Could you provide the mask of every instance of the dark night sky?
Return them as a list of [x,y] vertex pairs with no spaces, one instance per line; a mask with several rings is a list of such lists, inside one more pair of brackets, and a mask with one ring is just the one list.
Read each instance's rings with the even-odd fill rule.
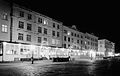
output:
[[65,1],[59,0],[54,1],[48,0],[50,1],[44,0],[45,1],[37,0],[12,0],[15,2],[21,5],[26,6],[26,7],[31,9],[42,14],[57,20],[63,22],[64,25],[69,26],[76,25],[78,29],[82,32],[94,33],[94,35],[99,37],[99,39],[107,39],[115,43],[116,43],[116,52],[120,52],[120,47],[119,49],[120,43],[119,29],[119,25],[120,23],[118,21],[120,17],[119,16],[120,12],[119,11],[117,1],[116,3],[112,2],[101,2],[103,1],[95,2],[91,2],[85,1],[87,2],[75,1],[70,0],[68,1],[63,0]]

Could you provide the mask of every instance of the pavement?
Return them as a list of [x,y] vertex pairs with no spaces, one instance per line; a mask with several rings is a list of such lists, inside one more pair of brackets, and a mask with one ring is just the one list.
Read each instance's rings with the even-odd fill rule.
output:
[[[71,62],[73,62],[71,61],[65,62],[54,62],[51,60],[40,60],[38,61],[34,61],[34,63],[32,64],[32,61],[25,61],[21,62],[23,61],[13,62],[0,62],[0,66],[5,65],[12,65],[10,66],[14,65],[18,65],[16,66],[21,65],[40,65],[39,66],[53,64],[63,64]],[[74,61],[79,61],[92,62],[97,61],[97,60],[83,59],[77,59],[73,60]]]
[[9,65],[10,65],[13,66],[11,65],[15,66],[15,65],[19,66],[20,65],[39,65],[39,66],[53,64],[60,64],[69,63],[67,62],[54,62],[51,60],[41,60],[39,61],[34,61],[34,63],[32,64],[32,62],[30,61],[25,61],[21,62],[23,61],[15,62],[4,62],[0,63],[0,66]]

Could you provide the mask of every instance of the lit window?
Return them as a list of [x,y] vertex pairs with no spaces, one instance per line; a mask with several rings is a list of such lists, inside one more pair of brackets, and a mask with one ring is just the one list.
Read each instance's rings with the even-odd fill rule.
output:
[[22,29],[24,28],[24,22],[20,21],[19,22],[19,26],[18,27]]
[[47,25],[48,25],[48,21],[46,20],[44,20],[44,24]]
[[31,35],[27,35],[27,39],[25,40],[30,41],[31,41]]
[[2,32],[8,32],[8,26],[6,25],[2,25]]
[[55,39],[52,39],[52,44],[56,44],[55,41]]
[[18,33],[18,40],[23,40],[23,34],[22,33]]
[[32,24],[27,23],[27,30],[30,30],[31,32],[32,28]]
[[67,35],[71,35],[71,33],[72,32],[68,31]]

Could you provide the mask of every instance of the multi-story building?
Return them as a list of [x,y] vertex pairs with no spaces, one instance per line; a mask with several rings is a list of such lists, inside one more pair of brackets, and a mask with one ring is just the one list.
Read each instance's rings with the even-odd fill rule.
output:
[[11,11],[10,4],[0,0],[0,42],[3,41],[10,41],[10,28],[11,24],[10,11]]
[[77,29],[68,27],[67,26],[63,26],[63,47],[66,48],[72,48],[82,50],[92,50],[97,51],[98,49],[98,37],[97,37],[93,35],[92,34],[79,32]]
[[[88,52],[91,50],[97,51],[98,46],[97,45],[98,37],[95,36],[91,34],[85,33],[83,33],[77,30],[75,26],[70,27],[72,28],[63,25],[63,23],[46,16],[39,13],[13,3],[9,3],[2,1],[0,1],[0,40],[0,61],[3,60],[3,61],[6,60],[6,61],[23,58],[30,58],[32,53],[33,55],[34,53],[34,57],[38,57],[41,55],[45,55],[49,56],[50,53],[48,53],[50,49],[54,49],[52,53],[55,53],[55,48],[58,52],[58,48],[61,47],[66,49],[81,50],[78,52],[82,51],[86,51]],[[3,46],[1,46],[2,42],[3,44]],[[56,48],[53,47],[57,47],[57,50]],[[41,47],[43,46],[44,48]],[[4,49],[3,47],[4,45]],[[6,43],[7,42],[9,43]]]
[[95,36],[95,35],[87,33],[84,34],[85,45],[85,49],[90,50],[98,51],[98,37]]
[[73,27],[72,28],[65,26],[63,26],[63,47],[68,49],[72,49],[70,50],[75,51],[73,52],[74,56],[73,58],[78,59],[82,59],[80,58],[85,59],[87,59],[85,58],[90,59],[92,57],[96,58],[95,57],[95,52],[98,51],[98,37],[97,37],[92,34],[79,32],[73,24]]
[[100,39],[102,40],[98,40],[98,52],[102,52],[100,53],[104,55],[102,56],[107,56],[114,55],[115,51],[115,43],[112,42],[106,39]]
[[81,32],[77,31],[77,29],[68,27],[67,26],[63,26],[63,46],[64,48],[73,49],[77,49],[81,50],[82,49],[82,45],[84,41],[84,36],[83,38],[84,34]]
[[[33,51],[34,57],[40,57],[37,55],[46,55],[47,53],[47,57],[49,55],[48,50],[49,52],[50,47],[62,47],[62,22],[60,22],[51,18],[48,17],[36,12],[26,8],[13,3],[13,4],[5,2],[6,1],[0,1],[0,30],[1,28],[0,35],[0,40],[2,43],[0,43],[0,61],[12,61],[16,59],[25,58],[30,58]],[[11,42],[9,43],[7,43],[3,41]],[[1,44],[3,43],[3,45]]]
[[59,47],[63,46],[61,44],[62,39],[61,38],[62,34],[61,36],[62,32],[61,33],[62,28],[62,23],[52,19],[53,18],[50,18],[46,16],[40,14],[31,10],[27,9],[23,7],[21,7],[17,5],[13,5],[13,17],[12,15],[13,21],[12,19],[13,23],[12,29],[13,27],[12,34],[12,42],[16,42],[30,44],[39,45],[43,45],[52,46]]

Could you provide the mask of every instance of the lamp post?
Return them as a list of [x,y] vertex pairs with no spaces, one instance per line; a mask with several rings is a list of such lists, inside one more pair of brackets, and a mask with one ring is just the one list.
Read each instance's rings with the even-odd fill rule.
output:
[[32,58],[31,56],[32,65],[34,63],[33,52],[32,50]]
[[31,59],[32,65],[34,62],[34,50],[33,52],[34,48],[31,44],[31,50],[32,54]]

